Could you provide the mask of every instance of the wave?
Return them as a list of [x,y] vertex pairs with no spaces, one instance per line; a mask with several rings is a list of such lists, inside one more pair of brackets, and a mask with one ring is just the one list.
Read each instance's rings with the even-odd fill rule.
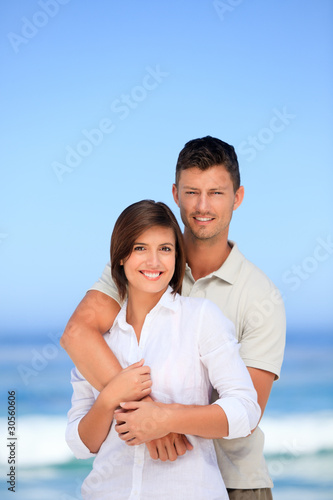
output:
[[[288,455],[294,457],[298,457],[326,452],[333,452],[333,411],[327,411],[304,414],[297,414],[272,416],[268,415],[264,417],[260,425],[265,435],[265,453],[267,457],[278,455]],[[65,441],[66,417],[39,415],[32,415],[18,417],[16,437],[17,462],[20,467],[43,467],[69,464],[74,458]],[[6,466],[7,460],[5,446],[1,446],[0,455],[0,466]],[[0,422],[0,429],[7,429],[7,420],[1,417]]]
[[320,453],[326,451],[333,451],[333,411],[319,411],[321,412],[305,413],[273,416],[265,415],[260,425],[265,435],[265,455],[283,454],[297,456]]

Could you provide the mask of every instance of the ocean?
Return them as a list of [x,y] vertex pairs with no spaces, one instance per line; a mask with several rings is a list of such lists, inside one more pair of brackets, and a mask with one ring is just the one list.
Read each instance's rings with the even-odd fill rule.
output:
[[[36,337],[18,335],[14,337],[1,339],[0,366],[1,373],[0,380],[0,498],[20,500],[79,500],[81,484],[91,468],[91,460],[76,460],[65,443],[66,414],[70,406],[71,388],[69,380],[72,363],[65,352],[60,348],[58,341],[60,333],[49,333]],[[288,332],[286,352],[280,380],[275,382],[261,425],[265,435],[265,455],[274,485],[273,494],[274,500],[333,500],[333,336],[331,332],[309,335]]]

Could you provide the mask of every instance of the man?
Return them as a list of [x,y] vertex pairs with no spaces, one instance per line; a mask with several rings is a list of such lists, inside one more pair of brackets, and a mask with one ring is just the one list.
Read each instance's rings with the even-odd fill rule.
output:
[[[173,187],[173,196],[180,210],[184,226],[184,238],[187,260],[186,274],[183,283],[182,295],[205,297],[216,303],[222,311],[235,325],[241,355],[248,369],[257,392],[259,404],[263,414],[274,379],[279,377],[283,356],[285,340],[285,316],[283,302],[277,289],[264,273],[246,259],[239,251],[236,244],[228,240],[229,227],[233,212],[243,201],[244,189],[241,185],[237,157],[233,147],[220,140],[209,136],[188,142],[180,153],[176,168],[176,181]],[[121,370],[112,353],[108,351],[101,334],[109,329],[119,309],[119,300],[107,265],[101,278],[87,294],[74,313],[67,326],[61,342],[82,373],[98,390]],[[232,440],[214,440],[220,468],[231,500],[266,500],[272,498],[271,489],[272,485],[263,456],[263,433],[258,427],[249,437]],[[184,437],[175,435],[148,445],[152,457],[173,460],[191,448]]]

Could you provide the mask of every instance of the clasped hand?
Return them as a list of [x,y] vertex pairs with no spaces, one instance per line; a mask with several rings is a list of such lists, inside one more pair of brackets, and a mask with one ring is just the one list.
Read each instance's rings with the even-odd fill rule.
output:
[[121,403],[122,409],[115,410],[114,417],[117,422],[115,429],[121,439],[131,446],[145,443],[149,451],[151,458],[164,461],[168,460],[173,461],[178,457],[193,449],[193,447],[190,443],[185,435],[174,433],[170,433],[167,426],[168,412],[167,406],[153,401],[142,401],[140,402],[131,402]]

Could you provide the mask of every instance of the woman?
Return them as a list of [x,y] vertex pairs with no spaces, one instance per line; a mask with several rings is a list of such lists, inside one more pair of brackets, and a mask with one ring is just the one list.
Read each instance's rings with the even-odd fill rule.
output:
[[[84,499],[182,499],[228,499],[227,493],[217,464],[212,437],[238,438],[248,435],[258,423],[260,410],[249,374],[239,355],[232,324],[213,303],[205,299],[183,297],[179,296],[185,267],[185,258],[181,232],[175,217],[166,205],[145,199],[126,208],[116,222],[111,239],[111,270],[121,298],[126,300],[105,340],[118,359],[124,370],[99,393],[84,379],[77,369],[72,370],[73,397],[66,434],[67,441],[77,458],[87,458],[96,455],[92,471],[83,483],[82,494]],[[193,449],[173,462],[152,461],[143,442],[175,431],[189,436]],[[218,390],[219,398],[214,404],[208,405],[213,386]],[[134,395],[131,382],[135,378],[141,381],[140,391]],[[148,395],[151,391],[152,402],[132,402]],[[144,367],[142,357],[148,365]]]

